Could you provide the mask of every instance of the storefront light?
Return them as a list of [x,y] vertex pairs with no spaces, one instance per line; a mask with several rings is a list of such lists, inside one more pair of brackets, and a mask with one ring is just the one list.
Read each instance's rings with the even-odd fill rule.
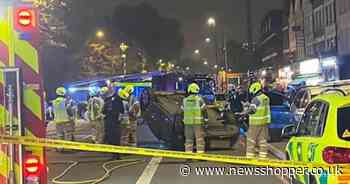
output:
[[331,57],[329,58],[323,59],[322,62],[322,66],[325,67],[335,67],[336,65],[336,58],[335,57]]
[[284,72],[289,73],[291,71],[290,67],[285,67],[284,70]]
[[307,60],[300,63],[300,74],[308,74],[319,73],[320,71],[320,66],[319,59],[310,59],[312,60]]

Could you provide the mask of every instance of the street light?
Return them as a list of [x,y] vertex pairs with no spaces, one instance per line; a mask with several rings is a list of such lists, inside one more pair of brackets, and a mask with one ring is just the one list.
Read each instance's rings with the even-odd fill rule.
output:
[[161,59],[160,58],[158,62],[161,63],[164,61]]
[[123,74],[126,75],[127,73],[127,51],[129,47],[128,46],[126,43],[122,42],[120,45],[120,49],[122,53],[121,58],[122,56],[123,62]]
[[217,69],[218,67],[218,65],[214,65],[214,68]]
[[205,40],[206,43],[210,43],[211,41],[211,40],[208,36]]
[[208,65],[208,62],[206,61],[203,62],[204,65]]
[[197,48],[194,52],[195,54],[199,54],[200,52]]
[[216,26],[216,20],[212,17],[210,17],[210,19],[209,17],[207,22],[209,26],[214,27]]
[[184,68],[188,71],[189,69],[190,71],[190,67],[189,67]]
[[105,34],[102,30],[98,30],[96,33],[96,37],[98,38],[102,38],[106,35]]

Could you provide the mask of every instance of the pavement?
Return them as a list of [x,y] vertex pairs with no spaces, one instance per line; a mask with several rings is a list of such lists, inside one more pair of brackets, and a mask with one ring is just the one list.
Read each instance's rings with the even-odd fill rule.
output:
[[[120,168],[112,172],[108,178],[100,183],[105,184],[170,184],[185,184],[189,183],[198,184],[227,184],[225,183],[250,184],[256,183],[263,184],[275,184],[286,183],[286,179],[279,176],[275,176],[239,175],[238,174],[226,172],[231,169],[236,170],[240,168],[247,168],[249,166],[233,165],[203,161],[188,161],[179,159],[159,158],[143,157],[139,156],[125,155],[121,160],[130,159],[138,159],[142,161],[138,164]],[[104,163],[111,161],[111,155],[107,154],[91,152],[73,152],[59,153],[54,150],[47,150],[48,159],[49,183],[51,184],[53,178],[59,175],[72,163],[68,163],[74,161],[81,162],[70,170],[61,179],[65,181],[69,181],[90,180],[96,178],[101,178],[105,173],[102,167]],[[244,153],[244,148],[240,141],[231,149],[227,149],[227,142],[214,141],[214,146],[216,149],[207,153],[242,156]],[[151,133],[146,125],[141,125],[138,130],[140,135],[146,139],[144,146],[148,143],[156,145],[161,144]],[[91,126],[86,122],[80,121],[77,129],[78,137],[77,141],[85,141],[84,136],[91,134]],[[282,148],[284,143],[274,143],[269,145],[271,152],[269,157],[274,158],[282,153],[277,152]],[[225,168],[225,173],[209,170],[215,168]],[[52,125],[47,129],[52,133],[48,135],[54,136],[54,129]],[[109,167],[118,166],[126,163],[120,162],[111,164]],[[183,173],[184,168],[191,171],[185,177]],[[203,168],[207,170],[199,170]]]

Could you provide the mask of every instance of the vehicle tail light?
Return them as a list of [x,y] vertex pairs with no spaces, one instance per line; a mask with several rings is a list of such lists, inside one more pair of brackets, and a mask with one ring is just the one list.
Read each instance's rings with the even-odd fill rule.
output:
[[328,163],[331,164],[341,164],[350,163],[350,149],[344,148],[332,147],[328,147],[324,149],[323,154],[323,160]]
[[39,184],[40,178],[40,169],[41,165],[40,160],[38,157],[30,155],[31,156],[27,156],[24,160],[24,168],[25,178],[26,184]]

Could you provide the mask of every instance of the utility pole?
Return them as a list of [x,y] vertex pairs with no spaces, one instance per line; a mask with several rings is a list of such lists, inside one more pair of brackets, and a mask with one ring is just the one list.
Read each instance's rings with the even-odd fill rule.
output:
[[228,64],[227,57],[228,59],[227,52],[227,40],[226,35],[224,30],[223,35],[223,40],[224,44],[223,42],[224,46],[223,44],[224,59],[225,67],[225,71],[228,71]]
[[248,50],[251,51],[252,49],[252,45],[253,47],[252,42],[253,42],[252,39],[253,39],[252,30],[251,13],[251,0],[245,0],[246,2],[246,8],[247,16],[246,14],[247,20],[247,32],[248,36],[247,34]]

